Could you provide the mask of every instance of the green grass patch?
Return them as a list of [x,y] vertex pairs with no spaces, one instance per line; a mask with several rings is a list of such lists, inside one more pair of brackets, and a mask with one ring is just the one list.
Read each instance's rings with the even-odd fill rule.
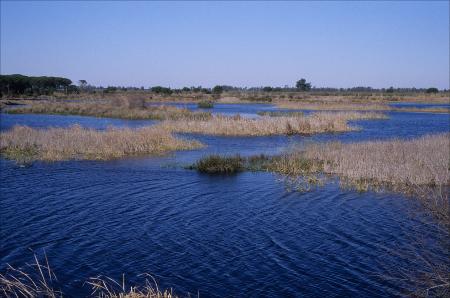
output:
[[198,108],[209,109],[214,107],[214,103],[211,101],[200,101],[198,104]]
[[197,170],[198,172],[212,174],[232,174],[244,171],[258,171],[267,170],[270,166],[271,161],[272,163],[272,157],[261,154],[262,155],[258,155],[249,157],[241,157],[240,155],[228,156],[212,155],[206,156],[202,158],[192,165],[188,166],[187,169]]

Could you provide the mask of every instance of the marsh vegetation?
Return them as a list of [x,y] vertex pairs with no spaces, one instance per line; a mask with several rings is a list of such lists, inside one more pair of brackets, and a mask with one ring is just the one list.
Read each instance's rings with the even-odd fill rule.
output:
[[[17,297],[32,298],[41,297],[52,298],[65,297],[65,293],[61,289],[57,276],[50,266],[46,254],[43,262],[35,254],[34,262],[21,269],[15,268],[9,265],[6,272],[0,275],[0,290],[2,297],[9,298]],[[170,289],[161,290],[153,276],[149,274],[143,274],[143,282],[139,285],[128,285],[123,275],[120,281],[115,280],[109,277],[101,276],[93,277],[85,281],[84,285],[91,288],[91,294],[87,297],[98,298],[177,298],[178,296]]]
[[205,121],[201,120],[164,121],[159,125],[171,131],[177,132],[229,136],[258,136],[281,135],[309,134],[331,132],[342,132],[354,130],[355,128],[349,125],[348,121],[352,120],[373,119],[386,119],[386,116],[380,113],[367,112],[365,113],[349,112],[335,113],[319,112],[308,116],[284,116],[274,117],[266,116],[256,119],[245,118],[238,115],[230,117],[224,116],[215,116]]
[[200,101],[198,104],[198,108],[206,109],[210,109],[214,107],[214,103],[211,101]]
[[31,103],[27,106],[14,108],[6,110],[7,113],[25,114],[29,113],[40,114],[78,115],[86,116],[127,119],[174,120],[182,119],[205,120],[211,117],[211,113],[196,111],[191,111],[187,109],[170,106],[161,105],[155,106],[146,106],[145,101],[138,99],[131,99],[124,97],[120,97],[110,101],[98,102],[93,101],[81,102],[41,102]]
[[76,159],[99,160],[113,159],[127,156],[144,155],[160,155],[171,151],[201,148],[202,144],[197,141],[184,140],[176,137],[166,130],[156,127],[147,127],[135,129],[122,128],[110,128],[105,131],[85,128],[75,125],[69,128],[60,128],[38,129],[25,126],[17,126],[6,132],[1,132],[0,151],[6,158],[22,161],[42,160],[51,161]]

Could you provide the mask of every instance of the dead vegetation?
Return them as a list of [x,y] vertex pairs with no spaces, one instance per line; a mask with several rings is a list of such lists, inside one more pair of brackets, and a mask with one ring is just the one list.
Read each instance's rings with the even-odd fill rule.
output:
[[187,119],[196,120],[205,120],[211,118],[211,114],[207,112],[191,111],[187,109],[170,106],[161,105],[153,106],[147,106],[144,100],[140,99],[131,99],[124,97],[117,97],[109,101],[60,102],[62,101],[54,102],[49,101],[33,102],[26,106],[14,108],[6,110],[7,113],[13,113],[22,114],[26,113],[43,114],[75,115],[99,117],[127,119],[171,120]]
[[[19,297],[30,298],[46,297],[50,298],[65,297],[64,293],[58,288],[59,283],[57,277],[50,267],[46,255],[45,258],[45,263],[41,263],[35,254],[34,259],[34,263],[27,265],[25,269],[21,270],[8,265],[7,271],[3,274],[0,274],[0,292],[2,297],[9,298],[15,298]],[[128,286],[123,275],[120,282],[108,277],[102,276],[91,278],[84,283],[91,288],[91,294],[87,297],[104,298],[174,298],[179,297],[173,293],[172,289],[167,289],[163,290],[159,289],[158,284],[151,274],[143,274],[143,284],[136,286]]]
[[355,129],[348,124],[350,120],[373,119],[386,119],[385,115],[378,113],[361,113],[353,112],[333,113],[320,112],[307,116],[286,116],[274,117],[266,116],[256,119],[245,118],[238,116],[229,117],[223,116],[216,116],[206,121],[196,120],[163,121],[160,126],[171,131],[177,132],[227,136],[258,136],[281,135],[308,134],[331,132],[340,132],[349,131]]
[[334,111],[385,111],[408,112],[436,113],[450,113],[450,109],[445,107],[425,107],[421,108],[413,107],[396,107],[390,106],[384,103],[359,103],[345,102],[323,101],[280,101],[276,103],[277,107],[286,109],[303,110],[311,110]]
[[200,142],[180,139],[166,130],[155,127],[147,127],[136,129],[130,129],[108,128],[105,132],[86,128],[76,125],[69,128],[36,129],[25,126],[16,126],[11,130],[1,133],[0,152],[7,158],[23,162],[38,160],[53,161],[75,159],[100,160],[113,159],[126,156],[145,155],[159,155],[176,150],[185,150],[198,148],[202,146]]

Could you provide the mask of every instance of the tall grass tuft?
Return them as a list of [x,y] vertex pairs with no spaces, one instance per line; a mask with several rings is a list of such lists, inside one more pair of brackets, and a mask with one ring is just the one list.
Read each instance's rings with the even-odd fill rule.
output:
[[0,151],[5,157],[19,161],[36,160],[50,161],[76,159],[99,160],[104,160],[136,155],[160,155],[170,151],[193,149],[201,147],[201,142],[179,139],[166,130],[156,127],[145,127],[137,129],[128,129],[108,128],[104,132],[75,125],[69,128],[36,129],[25,126],[15,126],[11,130],[1,133],[0,146]]
[[239,155],[233,156],[227,156],[223,157],[218,155],[211,155],[202,158],[193,165],[188,168],[194,169],[202,173],[215,174],[230,174],[239,172],[244,170],[244,160]]
[[200,101],[198,104],[198,108],[209,109],[214,107],[214,103],[211,101]]
[[[55,287],[59,283],[55,274],[50,268],[46,255],[45,258],[45,263],[41,263],[35,254],[35,263],[28,265],[26,269],[21,270],[8,265],[6,273],[0,275],[0,292],[2,297],[9,298],[15,298],[19,297],[30,298],[37,298],[41,297],[56,298],[65,296],[63,292]],[[112,278],[100,276],[88,279],[85,284],[91,286],[92,292],[88,297],[105,298],[174,298],[179,297],[170,289],[160,290],[156,281],[150,274],[144,274],[144,283],[138,286],[127,286],[124,275],[120,283]]]

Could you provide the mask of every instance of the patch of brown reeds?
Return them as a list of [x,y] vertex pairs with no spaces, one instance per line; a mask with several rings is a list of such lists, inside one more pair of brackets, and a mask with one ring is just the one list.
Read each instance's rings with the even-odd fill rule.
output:
[[61,115],[75,115],[99,117],[129,119],[173,120],[185,119],[200,120],[205,120],[211,118],[211,114],[207,112],[191,111],[187,109],[161,105],[155,106],[146,106],[142,99],[131,99],[124,97],[118,97],[108,101],[99,102],[92,101],[74,102],[48,101],[34,102],[27,106],[10,109],[5,112],[12,113],[58,114]]
[[287,109],[310,110],[338,111],[387,111],[410,112],[435,113],[450,113],[450,109],[443,107],[426,107],[422,108],[412,107],[393,107],[383,103],[359,103],[332,101],[318,101],[313,102],[309,101],[279,101],[275,103],[278,107]]
[[[26,269],[21,270],[8,265],[6,273],[0,275],[0,292],[2,297],[11,298],[21,297],[30,298],[47,297],[51,298],[64,297],[64,293],[55,287],[59,283],[55,274],[50,268],[46,255],[45,258],[45,263],[41,263],[35,254],[34,258],[35,263],[29,264]],[[144,281],[142,285],[138,286],[127,286],[123,274],[121,283],[111,278],[101,276],[89,279],[85,284],[91,286],[92,294],[87,297],[106,298],[174,298],[178,297],[171,289],[161,290],[153,276],[144,273]]]
[[75,125],[69,128],[36,129],[25,126],[15,126],[11,130],[1,133],[0,150],[5,157],[20,161],[42,160],[50,161],[76,159],[99,160],[111,159],[134,155],[160,155],[170,151],[192,149],[202,147],[201,143],[177,138],[166,130],[156,127],[146,127],[135,129],[128,129],[108,128],[104,132]]
[[450,209],[448,195],[450,187],[450,134],[426,135],[417,139],[407,140],[371,141],[347,144],[336,142],[321,144],[309,144],[303,148],[295,149],[279,157],[271,159],[270,170],[289,176],[302,176],[317,173],[335,175],[341,178],[341,182],[344,187],[354,188],[360,191],[365,191],[371,189],[376,191],[385,189],[405,193],[420,199],[422,204],[439,223],[450,229]]
[[369,119],[386,119],[385,115],[378,113],[368,112],[364,113],[350,112],[335,113],[331,112],[320,112],[307,116],[298,115],[296,116],[288,116],[274,117],[266,116],[256,119],[243,118],[239,115],[231,117],[223,116],[216,116],[206,121],[196,120],[164,121],[159,125],[169,130],[177,132],[229,136],[257,136],[280,135],[308,134],[330,132],[340,132],[349,131],[355,129],[348,124],[348,120]]
[[450,180],[449,168],[450,148],[449,134],[441,134],[424,136],[413,140],[370,141],[347,144],[338,142],[323,144],[314,144],[307,146],[301,154],[307,159],[323,161],[323,172],[340,175],[353,181],[365,181],[369,184],[374,181],[396,185],[441,185],[448,184]]
[[378,103],[366,103],[368,104],[345,102],[325,102],[327,101],[319,102],[313,102],[315,103],[304,101],[280,101],[276,103],[277,107],[288,109],[313,110],[318,110],[341,111],[386,111],[390,110],[390,106]]

